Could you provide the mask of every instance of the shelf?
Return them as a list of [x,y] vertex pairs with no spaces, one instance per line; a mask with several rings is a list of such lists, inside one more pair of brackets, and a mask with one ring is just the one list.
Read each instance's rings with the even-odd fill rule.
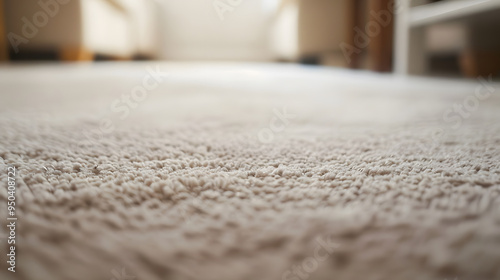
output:
[[413,27],[452,20],[463,18],[476,16],[484,12],[487,12],[496,9],[500,9],[500,0],[446,0],[448,1],[439,2],[415,7],[410,9],[409,21],[411,26]]

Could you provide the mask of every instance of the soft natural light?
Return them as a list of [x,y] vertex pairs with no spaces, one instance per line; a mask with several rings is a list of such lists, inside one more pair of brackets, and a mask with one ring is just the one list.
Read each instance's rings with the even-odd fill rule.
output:
[[263,9],[266,13],[271,13],[275,12],[278,8],[281,1],[282,0],[261,0],[262,5]]

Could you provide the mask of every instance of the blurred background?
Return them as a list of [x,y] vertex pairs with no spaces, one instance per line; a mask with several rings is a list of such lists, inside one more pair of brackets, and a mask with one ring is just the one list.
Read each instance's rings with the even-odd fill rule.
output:
[[406,74],[468,78],[492,74],[498,78],[500,71],[500,0],[406,0],[402,1],[384,0],[0,0],[0,62],[15,63],[22,61],[51,61],[97,63],[110,60],[227,61],[287,62]]

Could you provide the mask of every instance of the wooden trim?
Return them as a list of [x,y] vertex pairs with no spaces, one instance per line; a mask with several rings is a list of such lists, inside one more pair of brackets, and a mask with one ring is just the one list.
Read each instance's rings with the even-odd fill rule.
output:
[[95,56],[96,55],[92,52],[82,47],[62,47],[59,52],[59,56],[62,61],[73,62],[79,61],[80,62],[89,61],[93,61]]
[[99,60],[106,61],[129,61],[133,60],[133,57],[131,56],[125,56],[113,55],[109,55],[95,54],[95,58],[98,62]]
[[4,6],[3,0],[0,0],[0,61],[7,61],[9,60],[8,49],[5,27]]

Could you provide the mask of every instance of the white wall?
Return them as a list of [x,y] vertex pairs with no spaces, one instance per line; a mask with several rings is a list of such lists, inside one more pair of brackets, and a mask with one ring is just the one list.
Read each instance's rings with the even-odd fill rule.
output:
[[[270,18],[272,14],[270,10],[274,7],[268,4],[279,0],[241,0],[241,4],[237,5],[233,11],[224,13],[224,20],[221,20],[214,6],[214,0],[158,0],[161,10],[162,45],[161,58],[173,60],[267,60],[271,58],[269,46]],[[238,2],[238,0],[220,0],[225,3],[229,1]]]

